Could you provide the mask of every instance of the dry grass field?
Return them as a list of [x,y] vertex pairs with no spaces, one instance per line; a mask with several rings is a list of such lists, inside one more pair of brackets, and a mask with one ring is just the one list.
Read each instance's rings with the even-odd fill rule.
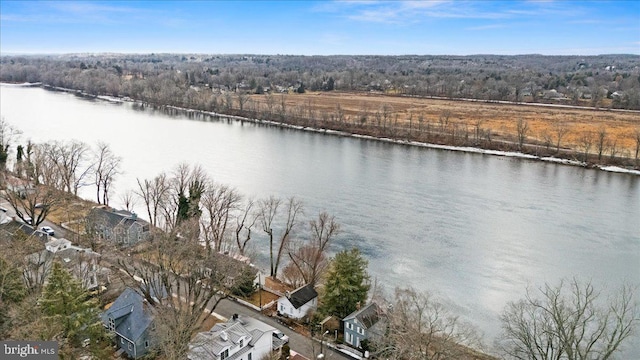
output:
[[[562,138],[561,147],[576,150],[581,149],[581,139],[590,132],[594,142],[600,130],[605,129],[609,143],[615,143],[620,155],[634,157],[636,143],[636,132],[640,132],[640,112],[625,112],[615,111],[518,104],[509,104],[391,96],[380,94],[363,94],[336,92],[308,92],[303,94],[273,94],[270,101],[267,95],[252,95],[250,99],[262,109],[267,109],[269,100],[273,109],[279,109],[284,99],[287,111],[296,110],[302,114],[307,114],[310,110],[317,115],[322,113],[333,114],[342,113],[347,122],[357,123],[363,114],[368,114],[368,123],[373,124],[375,112],[381,113],[386,109],[389,119],[408,128],[410,118],[413,130],[418,128],[418,118],[423,117],[423,126],[437,124],[441,115],[449,112],[449,124],[454,124],[473,132],[477,124],[484,130],[490,129],[493,136],[513,141],[517,135],[516,125],[519,118],[526,121],[529,126],[526,143],[545,143],[545,135],[554,144],[556,136],[555,128],[560,124],[568,129],[566,135]],[[590,152],[596,151],[594,145]]]

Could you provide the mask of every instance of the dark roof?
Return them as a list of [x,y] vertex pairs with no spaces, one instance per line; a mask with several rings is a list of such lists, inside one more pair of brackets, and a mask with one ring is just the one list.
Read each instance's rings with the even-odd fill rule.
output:
[[14,235],[18,232],[21,232],[28,237],[33,236],[40,238],[42,240],[48,240],[48,236],[46,233],[36,230],[32,227],[19,221],[11,221],[7,223],[0,224],[0,230],[5,232],[10,235]]
[[356,319],[359,324],[366,329],[370,328],[377,323],[380,318],[380,309],[376,303],[371,303],[364,307],[359,310],[357,310],[345,317],[343,321],[347,321],[349,320]]
[[131,288],[126,288],[120,296],[115,301],[108,310],[100,316],[104,324],[108,325],[109,318],[118,319],[123,318],[123,321],[116,327],[115,331],[122,336],[128,339],[135,341],[139,339],[151,324],[153,320],[153,316],[150,311],[149,306],[144,300],[143,297]]
[[108,208],[100,207],[95,207],[91,209],[89,216],[95,221],[105,222],[103,223],[110,228],[114,228],[121,223],[127,228],[131,226],[132,224],[137,223],[144,227],[148,224],[146,221],[139,218],[133,213],[123,210],[116,210]]
[[293,306],[297,309],[318,296],[318,293],[316,292],[311,284],[298,288],[298,289],[291,293],[287,297]]

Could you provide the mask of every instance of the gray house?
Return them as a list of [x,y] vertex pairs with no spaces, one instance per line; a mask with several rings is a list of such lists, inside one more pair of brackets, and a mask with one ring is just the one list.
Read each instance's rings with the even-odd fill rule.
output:
[[384,330],[383,328],[385,321],[383,321],[383,315],[378,305],[374,303],[370,303],[370,304],[352,313],[343,319],[344,327],[344,337],[345,343],[357,348],[361,348],[361,342],[366,339],[379,333],[382,334]]
[[136,214],[123,210],[117,210],[106,207],[94,207],[90,212],[87,219],[93,231],[97,232],[102,238],[112,241],[119,245],[126,246],[134,245],[140,241],[148,239],[150,235],[150,224],[146,221],[138,218]]
[[125,351],[130,358],[137,359],[145,355],[152,344],[149,334],[153,325],[153,316],[149,305],[140,294],[130,288],[126,288],[123,292],[101,316],[102,323],[109,331],[115,334],[115,340],[119,348]]

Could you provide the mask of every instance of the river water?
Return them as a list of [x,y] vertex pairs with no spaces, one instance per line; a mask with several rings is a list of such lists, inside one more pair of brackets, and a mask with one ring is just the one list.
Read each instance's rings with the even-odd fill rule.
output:
[[[370,275],[391,290],[396,286],[410,286],[433,293],[451,306],[453,312],[475,324],[485,333],[486,342],[490,343],[500,332],[498,316],[507,302],[521,298],[527,286],[534,287],[572,277],[591,281],[606,294],[616,290],[624,282],[640,286],[640,177],[522,159],[421,148],[339,136],[331,136],[258,124],[206,117],[171,116],[159,111],[141,110],[128,103],[118,104],[82,99],[70,94],[49,92],[42,89],[2,85],[0,89],[0,111],[5,120],[23,131],[23,143],[27,138],[40,142],[56,139],[78,139],[93,145],[99,140],[109,143],[116,154],[122,156],[123,173],[115,185],[117,193],[136,189],[136,178],[150,178],[183,162],[202,165],[217,181],[236,187],[243,195],[259,197],[274,195],[284,198],[295,195],[304,201],[307,219],[324,210],[336,216],[343,229],[332,250],[357,247],[368,257]],[[258,263],[267,263],[266,247],[259,238],[254,241]],[[638,349],[637,335],[628,347]],[[86,197],[93,198],[93,190],[85,189]],[[628,350],[632,355],[640,354],[640,350]]]

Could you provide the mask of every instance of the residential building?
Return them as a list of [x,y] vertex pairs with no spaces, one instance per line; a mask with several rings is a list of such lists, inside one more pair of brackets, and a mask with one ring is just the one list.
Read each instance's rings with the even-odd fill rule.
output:
[[301,319],[317,308],[318,295],[312,285],[305,285],[292,292],[286,292],[286,294],[278,299],[278,304],[277,309],[279,314],[288,317],[296,319]]
[[126,352],[129,357],[133,359],[138,359],[145,355],[149,350],[152,345],[152,340],[150,335],[153,325],[154,318],[151,307],[139,293],[130,288],[126,288],[122,293],[101,316],[102,323],[108,331],[114,333],[116,342],[118,347]]
[[374,303],[370,303],[370,304],[355,311],[343,319],[344,327],[344,342],[354,347],[359,348],[362,341],[369,338],[373,335],[380,333],[380,334],[384,333],[384,325],[386,322],[380,308]]
[[26,257],[27,263],[24,269],[24,275],[26,280],[33,284],[46,284],[48,276],[51,270],[54,261],[58,261],[69,271],[72,276],[81,281],[83,287],[88,290],[92,290],[98,288],[98,280],[99,274],[108,272],[108,269],[103,269],[98,266],[100,254],[89,248],[84,248],[73,245],[69,240],[62,238],[52,238],[45,245],[45,249],[31,254]]
[[122,246],[131,246],[150,237],[150,224],[146,221],[138,218],[136,214],[123,210],[117,210],[107,207],[101,206],[99,207],[94,207],[90,212],[87,218],[89,223],[93,230],[103,238]]
[[274,348],[273,339],[273,333],[276,329],[269,325],[249,317],[235,315],[228,322],[214,325],[210,331],[198,333],[189,344],[189,352],[186,359],[193,360],[260,360],[271,353]]

